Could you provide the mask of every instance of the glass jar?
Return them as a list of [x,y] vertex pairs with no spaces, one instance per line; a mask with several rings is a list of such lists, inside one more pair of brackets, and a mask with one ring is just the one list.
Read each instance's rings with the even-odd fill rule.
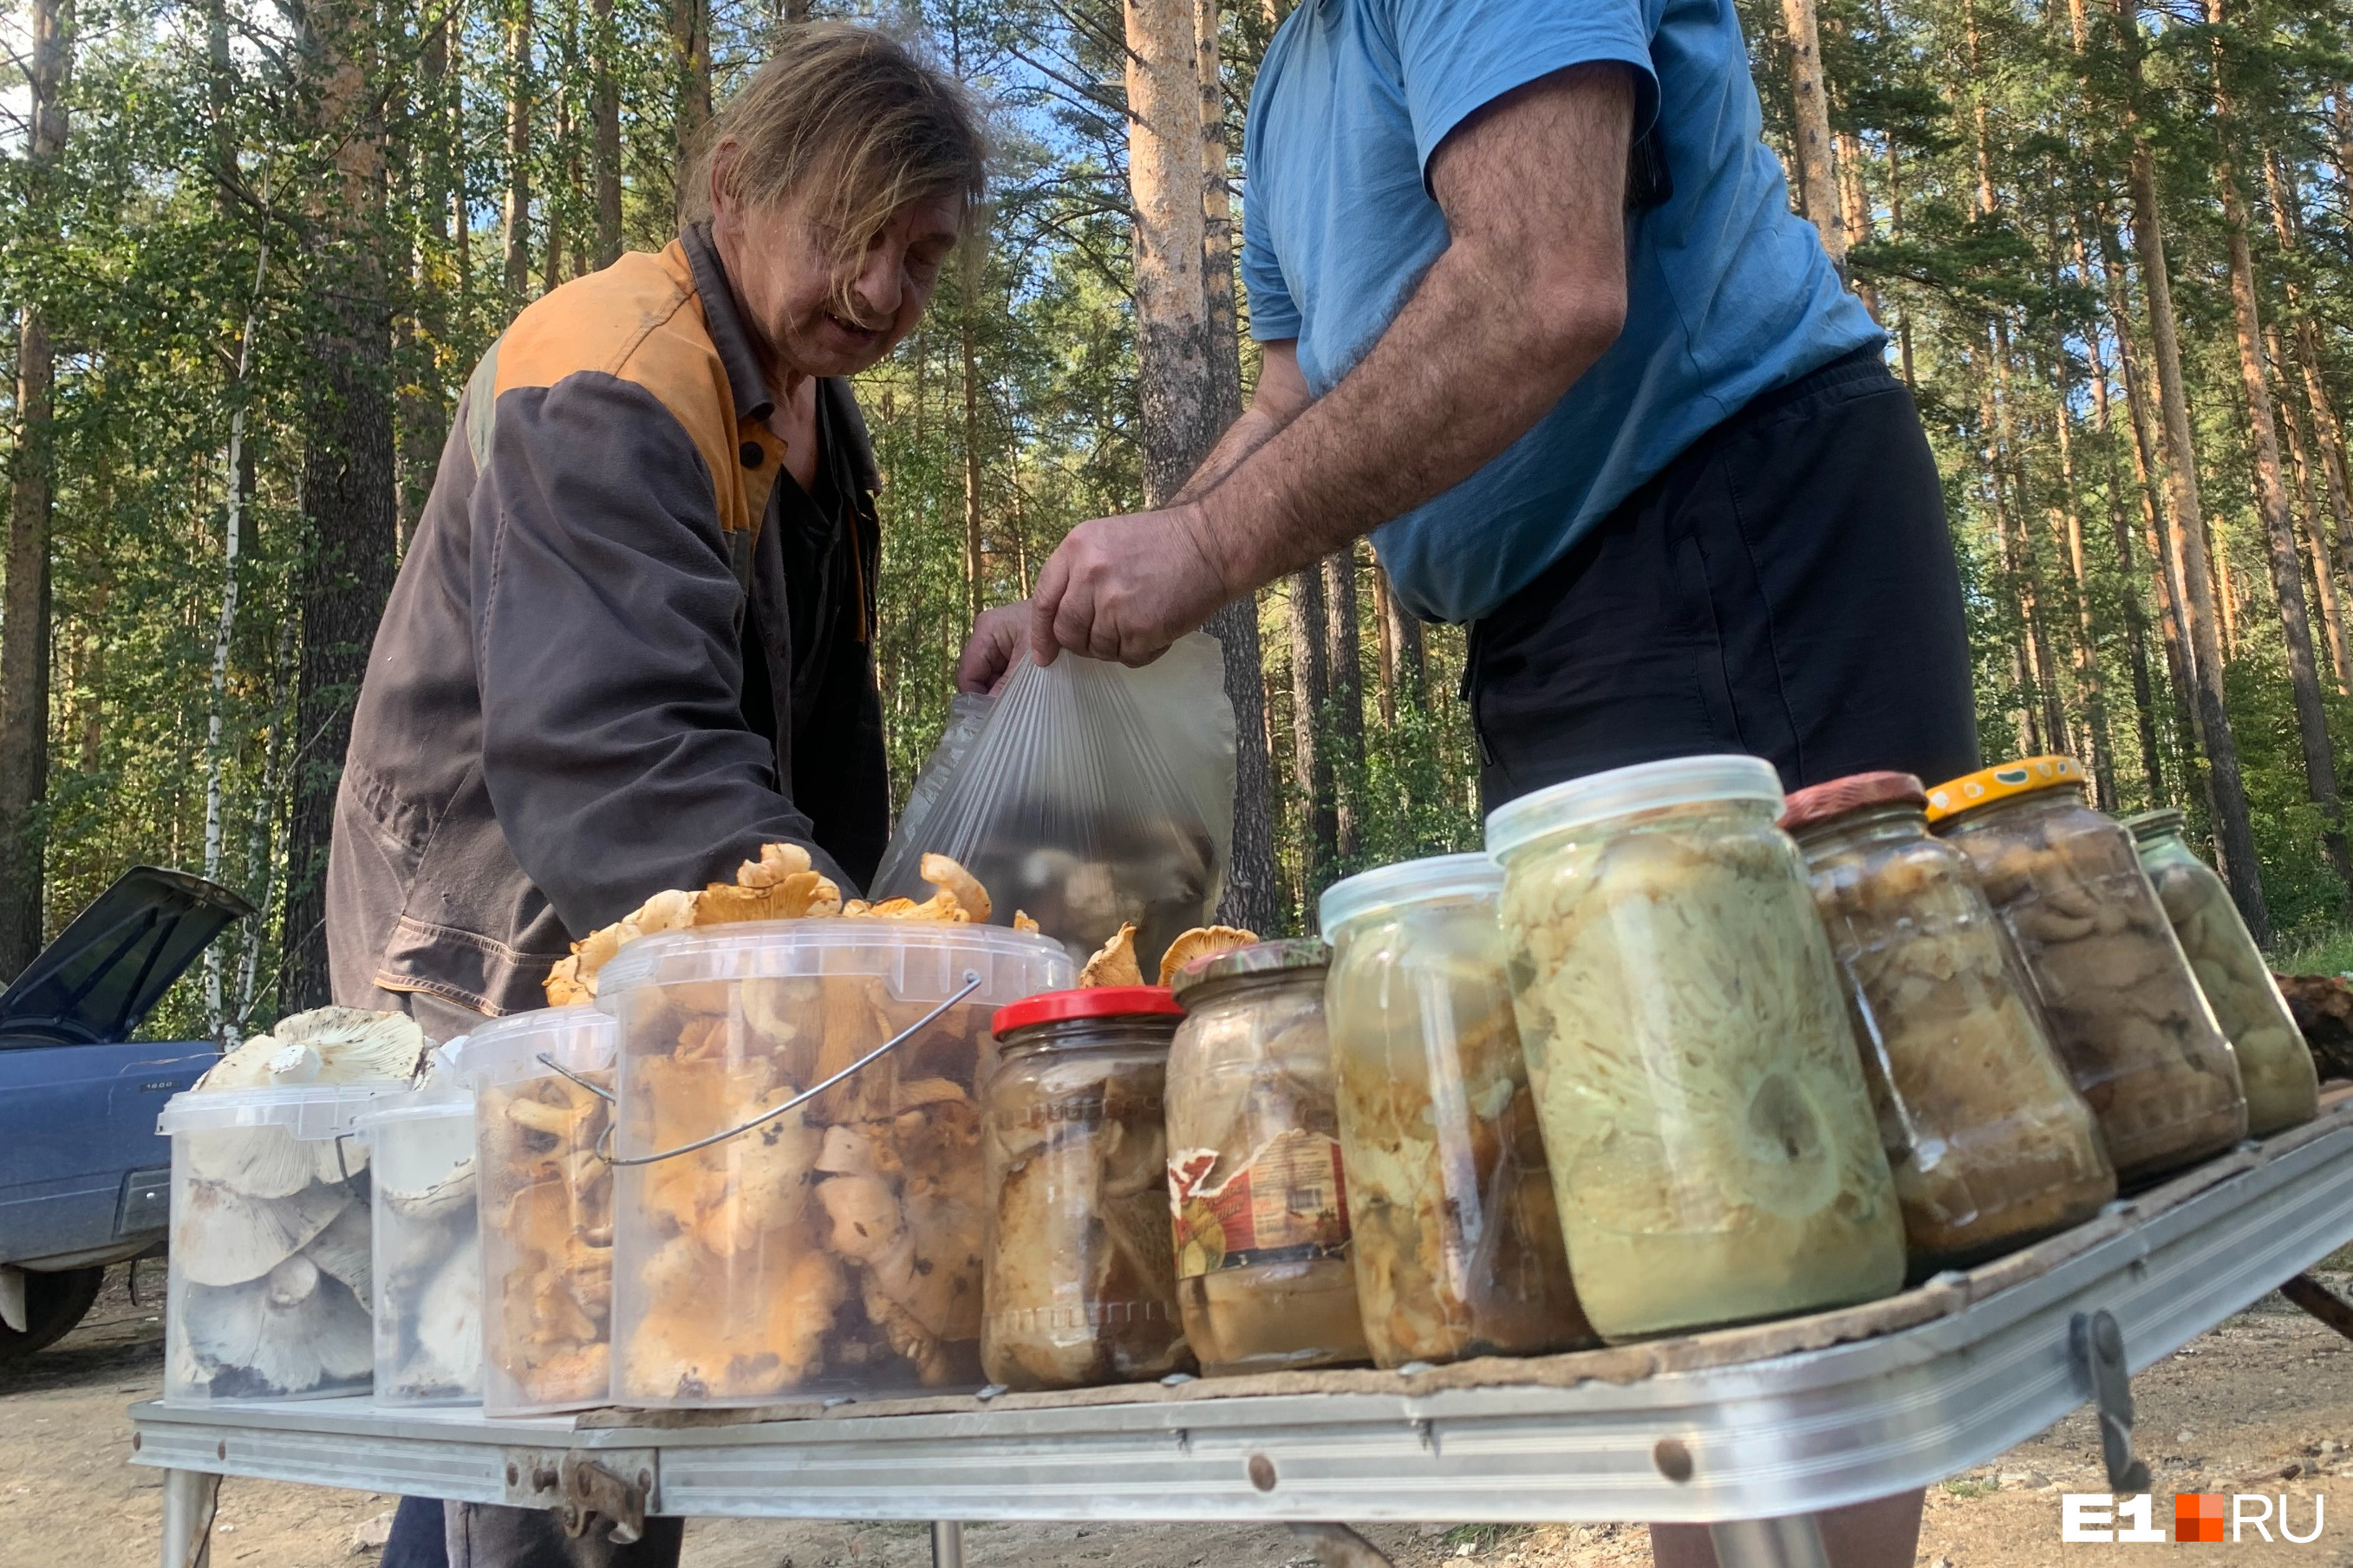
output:
[[2122,1183],[2144,1182],[2223,1151],[2246,1134],[2247,1118],[2238,1064],[2197,984],[2124,826],[2085,804],[2081,770],[2067,757],[2047,756],[2006,763],[1934,788],[1928,816],[1939,834],[1968,855],[2035,987],[2053,1044],[2097,1121],[2107,1152]]
[[1510,945],[1517,1016],[1580,1302],[1601,1337],[1618,1341],[1817,1310],[1887,1296],[1904,1282],[1903,1225],[1834,967],[1795,845],[1775,825],[1783,799],[1773,767],[1750,756],[1703,756],[1636,765],[1553,786],[1501,807],[1488,818],[1487,846],[1506,869],[1501,920]]
[[2089,1110],[2060,1064],[1969,861],[1957,848],[1928,835],[1924,786],[1912,774],[1874,772],[1816,786],[1790,795],[1782,821],[1806,857],[1816,906],[1840,968],[1905,1220],[1914,1279],[1981,1260],[2091,1217],[2117,1190]]
[[1515,1020],[1497,908],[1504,875],[1483,853],[1420,859],[1350,878],[1324,892],[1320,921],[1334,952],[1325,991],[1356,1278],[1366,1338],[1379,1367],[1473,1356],[1544,1354],[1595,1342],[1575,1294]]
[[1050,993],[1000,1008],[993,1022],[1000,1059],[986,1095],[984,1151],[989,1199],[981,1356],[988,1380],[1017,1390],[1060,1389],[1148,1379],[1196,1369],[1177,1310],[1167,1190],[1164,1093],[1170,1044],[1183,1012],[1167,989],[1155,986],[1109,986]]
[[1178,1300],[1186,1336],[1207,1375],[1357,1363],[1368,1359],[1348,1252],[1349,1232],[1323,997],[1329,951],[1319,940],[1288,940],[1260,943],[1189,963],[1174,978],[1174,993],[1186,1010],[1170,1054],[1167,1100],[1168,1173]]
[[2184,814],[2170,808],[2127,818],[2139,857],[2200,988],[2238,1058],[2251,1134],[2263,1137],[2313,1120],[2318,1115],[2318,1086],[2315,1060],[2261,952],[2220,878],[2184,840]]

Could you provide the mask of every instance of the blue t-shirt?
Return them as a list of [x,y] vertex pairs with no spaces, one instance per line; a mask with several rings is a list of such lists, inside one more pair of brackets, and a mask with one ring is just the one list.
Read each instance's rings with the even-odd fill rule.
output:
[[1628,308],[1622,336],[1525,436],[1462,483],[1377,530],[1374,540],[1402,598],[1427,618],[1466,623],[1490,612],[1557,559],[1579,536],[1699,437],[1757,395],[1883,337],[1861,305],[1842,289],[1811,225],[1791,213],[1779,163],[1761,140],[1760,111],[1732,0],[1303,0],[1271,41],[1258,77],[1247,123],[1244,271],[1257,340],[1293,339],[1309,388],[1321,397],[1371,348],[1450,239],[1444,216],[1424,184],[1427,162],[1451,130],[1495,98],[1568,65],[1611,59],[1635,68],[1637,136],[1655,122],[1672,195],[1628,219]]

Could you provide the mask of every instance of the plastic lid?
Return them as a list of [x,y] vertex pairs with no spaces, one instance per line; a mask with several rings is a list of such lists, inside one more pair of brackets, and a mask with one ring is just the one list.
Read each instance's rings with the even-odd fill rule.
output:
[[[988,925],[820,917],[807,920],[732,923],[643,937],[627,945],[599,973],[597,1006],[610,1013],[622,996],[642,985],[821,975],[868,975],[883,978],[897,1000],[944,1002],[964,984],[968,973],[978,973],[982,984],[969,1000],[979,1005],[1001,1005],[1043,991],[1070,987],[1076,976],[1067,950],[1048,937]],[[479,1033],[469,1055],[480,1047]]]
[[2133,833],[2137,840],[2147,841],[2167,835],[2185,831],[2187,825],[2187,815],[2179,808],[2165,807],[2137,814],[2123,819],[2123,825]]
[[1854,774],[1799,790],[1788,796],[1779,826],[1792,834],[1869,806],[1902,803],[1926,806],[1926,792],[1918,776],[1907,773],[1880,771]]
[[2057,786],[2084,783],[2083,770],[2072,757],[2052,754],[2009,761],[1966,774],[1933,787],[1928,793],[1927,820],[1935,824],[1983,805]]
[[484,1024],[470,1034],[461,1061],[462,1075],[471,1090],[551,1075],[552,1069],[536,1058],[543,1053],[573,1071],[589,1071],[609,1067],[617,1054],[619,1034],[616,1021],[591,1004],[517,1014]]
[[1187,993],[1210,983],[1249,976],[1261,976],[1323,969],[1330,963],[1331,948],[1318,938],[1290,938],[1257,943],[1196,959],[1184,965],[1172,979],[1172,992],[1180,1002]]
[[998,1009],[992,1020],[992,1032],[1001,1037],[1014,1031],[1043,1024],[1082,1019],[1142,1016],[1183,1016],[1170,988],[1149,985],[1103,986],[1055,991],[1018,1001]]
[[1718,754],[1676,758],[1624,767],[1556,784],[1504,805],[1488,816],[1485,832],[1486,851],[1500,861],[1521,847],[1558,834],[1641,812],[1711,801],[1764,803],[1778,811],[1784,799],[1778,774],[1770,763],[1749,755]]
[[308,1141],[331,1139],[353,1133],[361,1116],[386,1100],[407,1096],[410,1086],[404,1083],[353,1085],[302,1085],[223,1090],[189,1090],[173,1096],[158,1116],[157,1131],[162,1134],[239,1128],[278,1127],[292,1138]]
[[356,1119],[362,1131],[383,1125],[437,1120],[471,1120],[476,1100],[471,1089],[453,1084],[437,1084],[398,1095],[387,1096],[374,1104]]
[[1424,858],[1369,871],[1337,881],[1323,892],[1319,905],[1319,924],[1328,939],[1339,927],[1379,907],[1428,900],[1499,896],[1505,879],[1502,866],[1484,852]]

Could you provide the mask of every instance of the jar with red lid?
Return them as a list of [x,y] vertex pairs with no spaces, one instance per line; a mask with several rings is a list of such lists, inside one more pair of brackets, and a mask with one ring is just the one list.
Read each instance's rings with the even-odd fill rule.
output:
[[1169,1046],[1184,1013],[1166,987],[1113,986],[1048,993],[999,1008],[993,1024],[1001,1057],[986,1098],[985,1161],[988,1209],[981,1353],[990,1381],[1022,1390],[1062,1389],[1155,1378],[1195,1369],[1176,1300],[1163,1102]]
[[2006,762],[1936,786],[1929,791],[1929,820],[1936,834],[1968,855],[2033,985],[2053,1044],[2097,1121],[2106,1152],[2123,1183],[2146,1182],[2221,1152],[2246,1135],[2248,1116],[2238,1062],[2198,984],[2126,827],[2085,802],[2083,772],[2072,758],[2052,755]]
[[2028,987],[1966,854],[1928,834],[1925,787],[1910,773],[1869,773],[1819,784],[1788,796],[1782,821],[1805,855],[1813,898],[1843,980],[1869,1087],[1905,1220],[1912,1277],[1979,1261],[2090,1217],[2116,1193],[2116,1180],[2100,1145],[2092,1117],[2052,1049]]

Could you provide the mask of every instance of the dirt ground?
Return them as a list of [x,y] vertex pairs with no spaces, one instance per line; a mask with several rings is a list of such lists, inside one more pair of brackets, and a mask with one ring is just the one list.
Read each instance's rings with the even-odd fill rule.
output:
[[[2316,1494],[2326,1500],[2327,1527],[2316,1543],[2208,1547],[2205,1560],[2251,1567],[2353,1568],[2353,1345],[2274,1297],[2135,1379],[2139,1436],[2160,1491],[2285,1492],[2298,1529],[2308,1528]],[[162,1268],[142,1264],[134,1303],[121,1270],[83,1327],[16,1373],[0,1373],[0,1568],[145,1568],[155,1561],[161,1489],[156,1472],[130,1466],[126,1405],[160,1393]],[[2093,1421],[2082,1412],[1987,1466],[1931,1489],[1918,1561],[1923,1568],[2031,1568],[2062,1562],[2125,1568],[2174,1562],[2172,1546],[2061,1545],[2061,1492],[2102,1489]],[[1261,1527],[976,1525],[966,1534],[972,1568],[1312,1568],[1314,1557],[1287,1531]],[[385,1495],[230,1479],[223,1487],[212,1556],[213,1568],[371,1568],[375,1549],[354,1543],[394,1506]],[[690,1526],[684,1568],[924,1568],[929,1550],[922,1526],[706,1520]],[[1510,1528],[1373,1527],[1366,1531],[1404,1568],[1472,1558],[1512,1568],[1650,1568],[1646,1532],[1632,1526]],[[2169,1500],[2159,1495],[2157,1523],[2169,1521]]]

